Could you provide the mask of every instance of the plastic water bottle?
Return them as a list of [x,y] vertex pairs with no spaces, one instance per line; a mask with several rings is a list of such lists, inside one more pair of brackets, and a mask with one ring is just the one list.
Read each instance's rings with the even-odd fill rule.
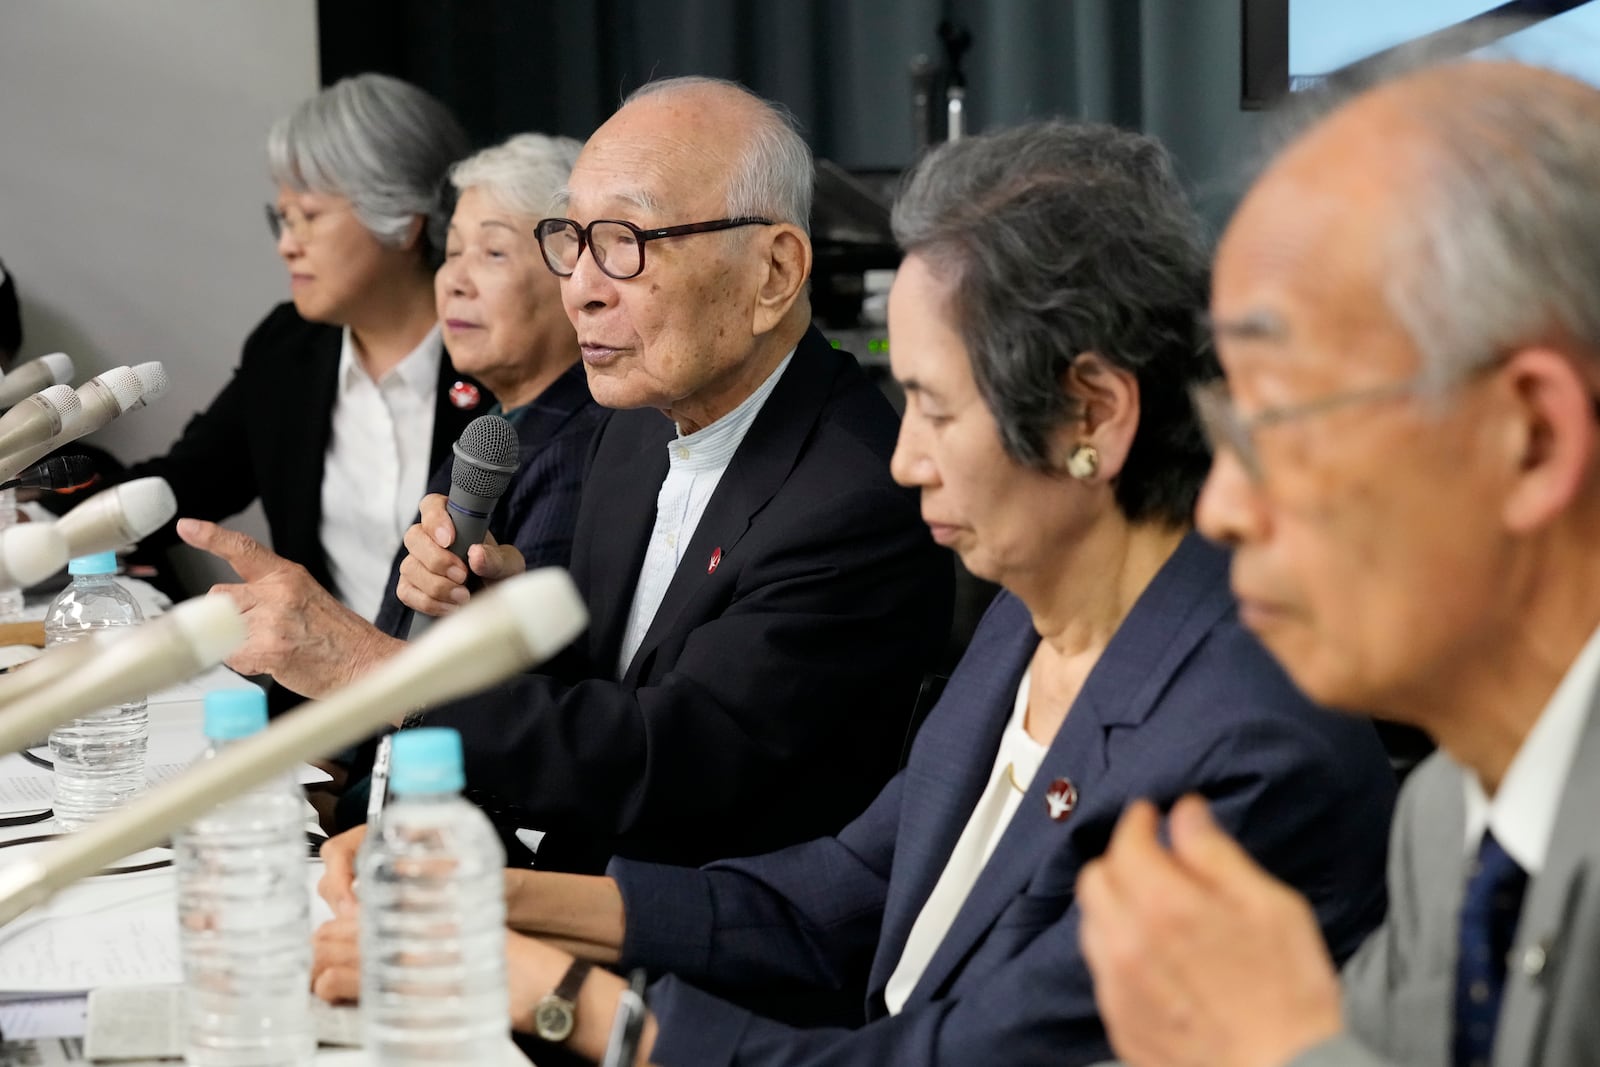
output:
[[[15,586],[3,585],[0,589],[0,621],[15,620],[19,618],[24,606],[24,592]],[[16,524],[17,518],[16,494],[14,489],[0,490],[0,533]]]
[[[312,1063],[316,1045],[309,990],[311,959],[309,891],[302,793],[293,778],[283,777],[229,801],[193,822],[174,842],[187,1024],[185,1062],[200,1067],[282,1067]],[[213,692],[206,695],[204,727],[209,746],[202,761],[266,727],[266,697],[260,689]]]
[[461,740],[453,729],[421,728],[398,732],[393,741],[390,787],[394,799],[364,840],[357,859],[365,1046],[374,1063],[384,1065],[493,1063],[502,1060],[509,1030],[509,1007],[505,972],[504,849],[484,814],[459,796],[463,783]]
[[[146,700],[142,699],[107,708],[73,720],[49,733],[49,744],[54,762],[55,821],[63,829],[75,829],[122,805],[145,784],[148,717]],[[47,647],[73,642],[105,629],[137,625],[144,620],[135,598],[115,580],[115,553],[108,552],[74,559],[68,565],[73,582],[52,602],[44,622]]]

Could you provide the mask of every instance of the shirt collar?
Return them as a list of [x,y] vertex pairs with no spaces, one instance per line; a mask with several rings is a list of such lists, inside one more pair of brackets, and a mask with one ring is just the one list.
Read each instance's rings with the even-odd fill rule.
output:
[[1562,797],[1578,744],[1588,719],[1591,701],[1600,679],[1600,629],[1596,630],[1573,662],[1514,757],[1493,798],[1488,797],[1475,774],[1465,772],[1467,849],[1475,853],[1485,828],[1491,829],[1500,845],[1531,877],[1542,870]]
[[[435,393],[442,356],[441,328],[436,324],[419,343],[384,378],[395,376],[407,390],[418,395]],[[342,329],[340,357],[338,371],[338,387],[341,394],[345,393],[359,380],[357,376],[368,377],[355,353],[352,330],[347,326]]]
[[795,350],[791,350],[765,380],[733,410],[710,424],[688,435],[679,434],[668,446],[669,464],[672,468],[691,472],[715,470],[726,467],[793,357]]

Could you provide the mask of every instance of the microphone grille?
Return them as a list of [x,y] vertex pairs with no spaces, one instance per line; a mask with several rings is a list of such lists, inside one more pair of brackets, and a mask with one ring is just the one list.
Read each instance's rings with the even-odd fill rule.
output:
[[56,413],[59,418],[66,419],[76,414],[81,410],[82,402],[76,391],[69,385],[57,384],[33,394]]
[[130,367],[120,366],[104,372],[98,376],[99,381],[110,390],[118,405],[120,411],[124,413],[137,403],[142,393],[142,381]]
[[131,368],[142,386],[141,399],[146,403],[165,394],[170,387],[171,381],[163,363],[159,361],[150,361],[135,365]]
[[456,459],[452,466],[451,479],[453,486],[481,497],[497,497],[504,491],[517,467],[519,455],[519,444],[516,432],[508,421],[496,415],[484,415],[473,420],[463,431],[453,449]]

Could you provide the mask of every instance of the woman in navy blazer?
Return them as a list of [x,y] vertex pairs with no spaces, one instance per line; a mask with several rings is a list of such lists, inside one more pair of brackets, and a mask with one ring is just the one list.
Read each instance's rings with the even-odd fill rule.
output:
[[[924,520],[973,572],[1003,585],[901,772],[861,816],[835,837],[696,870],[614,860],[605,879],[514,871],[508,890],[513,1025],[545,1032],[563,1014],[551,991],[578,983],[568,1050],[595,1059],[605,1046],[622,985],[616,976],[573,968],[574,956],[668,973],[652,986],[639,1061],[663,1064],[1084,1064],[1109,1055],[1077,937],[1076,875],[1104,849],[1118,813],[1135,797],[1166,803],[1196,791],[1262,863],[1313,900],[1332,953],[1344,958],[1383,916],[1383,850],[1395,783],[1371,728],[1309,706],[1237,620],[1224,554],[1189,532],[1189,517],[1208,462],[1185,389],[1216,372],[1194,325],[1205,290],[1204,249],[1166,153],[1151,139],[1102,126],[1048,123],[946,145],[922,162],[894,211],[896,234],[907,254],[890,297],[891,360],[908,405],[892,467],[898,481],[921,488]],[[860,1026],[801,1030],[762,1018],[716,994],[820,987],[866,990]],[[347,927],[320,933],[316,987],[329,996],[354,990]]]

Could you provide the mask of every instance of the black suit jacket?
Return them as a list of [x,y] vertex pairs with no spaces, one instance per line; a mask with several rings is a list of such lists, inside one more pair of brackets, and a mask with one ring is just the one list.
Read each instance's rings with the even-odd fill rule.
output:
[[814,329],[805,336],[717,486],[643,643],[620,681],[615,678],[620,645],[651,530],[675,427],[657,410],[616,411],[596,434],[579,509],[571,570],[591,612],[591,626],[562,664],[478,696],[430,710],[424,720],[462,733],[469,790],[500,824],[545,830],[538,867],[598,872],[612,854],[683,864],[756,853],[836,830],[861,811],[893,772],[917,686],[940,652],[949,625],[953,578],[951,557],[933,544],[919,516],[916,495],[892,484],[888,469],[898,424],[892,409],[850,356],[836,351]]
[[[167,454],[130,467],[119,480],[159,475],[170,483],[178,502],[178,516],[221,521],[242,511],[260,497],[276,553],[306,567],[318,583],[336,593],[319,536],[323,467],[337,390],[341,329],[301,319],[291,303],[277,306],[247,338],[237,372],[206,410],[194,415]],[[469,420],[489,410],[493,395],[455,371],[446,352],[441,363],[428,470],[438,467]],[[471,408],[459,408],[450,400],[449,390],[458,379],[472,383],[480,400]],[[157,544],[176,541],[172,523],[152,539]]]

